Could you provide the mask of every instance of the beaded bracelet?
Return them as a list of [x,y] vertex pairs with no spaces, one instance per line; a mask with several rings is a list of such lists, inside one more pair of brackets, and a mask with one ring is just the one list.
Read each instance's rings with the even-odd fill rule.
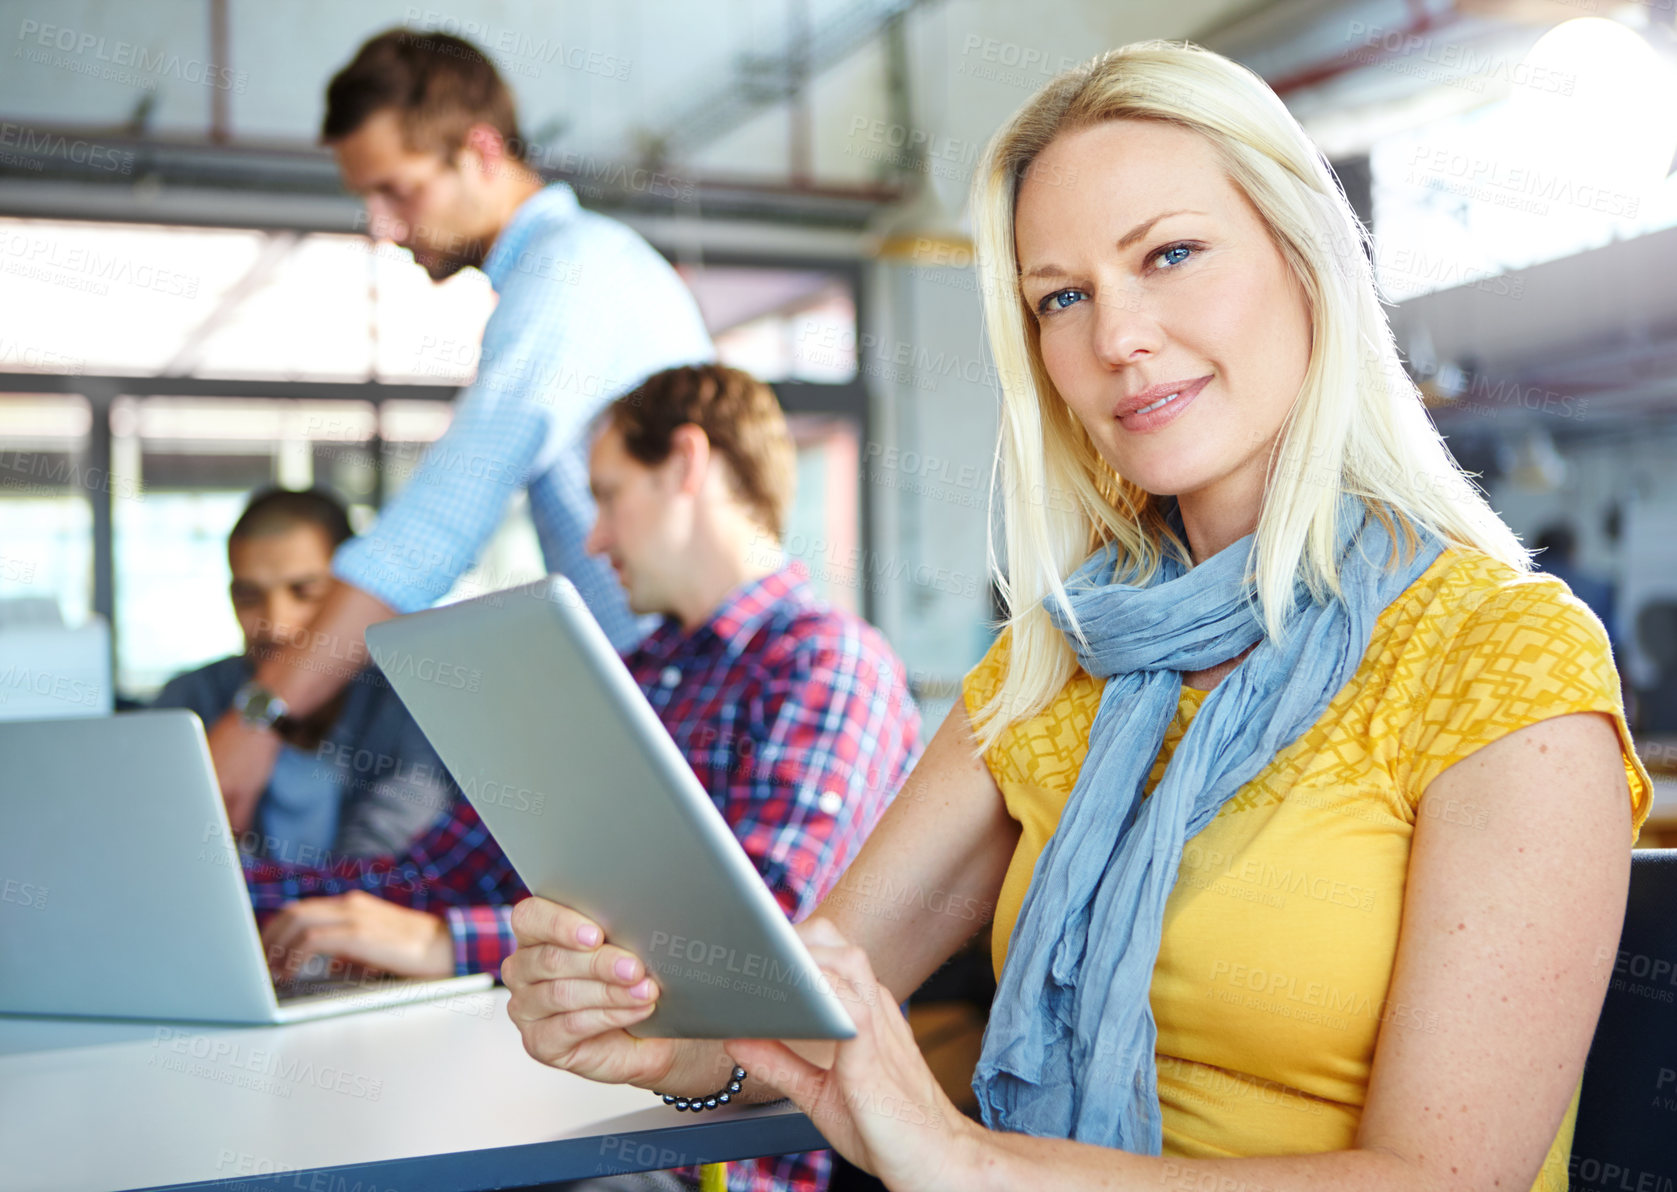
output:
[[748,1076],[744,1069],[736,1066],[733,1070],[730,1080],[726,1088],[710,1095],[690,1098],[667,1094],[658,1094],[666,1105],[671,1105],[679,1111],[690,1111],[697,1112],[709,1109],[714,1109],[731,1101],[732,1097],[741,1091],[741,1082]]

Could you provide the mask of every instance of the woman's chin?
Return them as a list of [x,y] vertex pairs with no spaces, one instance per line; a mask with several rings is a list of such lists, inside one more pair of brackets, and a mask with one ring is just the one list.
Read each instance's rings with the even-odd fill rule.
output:
[[1175,470],[1167,469],[1118,472],[1153,497],[1179,497],[1203,486],[1203,479],[1196,473],[1191,475]]

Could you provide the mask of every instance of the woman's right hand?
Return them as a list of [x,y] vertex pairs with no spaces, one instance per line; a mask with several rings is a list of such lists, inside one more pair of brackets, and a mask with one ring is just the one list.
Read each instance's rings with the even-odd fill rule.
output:
[[625,1029],[647,1018],[656,1006],[659,990],[642,961],[624,949],[605,943],[603,928],[571,908],[536,896],[516,904],[510,921],[519,947],[501,967],[501,975],[511,994],[507,1012],[519,1030],[527,1053],[541,1062],[598,1081],[664,1089],[679,1054],[679,1040],[637,1038]]

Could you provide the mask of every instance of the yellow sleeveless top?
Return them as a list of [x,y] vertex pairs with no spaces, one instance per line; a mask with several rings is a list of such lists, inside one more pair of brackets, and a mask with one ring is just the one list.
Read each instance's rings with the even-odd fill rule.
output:
[[[1238,792],[1187,846],[1168,906],[1149,998],[1158,1029],[1156,1053],[1165,1155],[1200,1158],[1324,1152],[1353,1146],[1382,1019],[1424,1016],[1424,1009],[1385,1004],[1399,933],[1410,842],[1422,792],[1448,766],[1510,732],[1550,717],[1588,710],[1610,712],[1618,729],[1632,804],[1634,838],[1651,809],[1652,783],[1633,748],[1606,634],[1598,618],[1555,577],[1522,574],[1479,551],[1447,549],[1378,619],[1362,664],[1317,722]],[[1005,730],[985,758],[1022,835],[996,902],[992,961],[998,975],[1039,854],[1055,829],[1081,766],[1104,683],[1079,670],[1046,710]],[[974,716],[1000,686],[1008,663],[1006,633],[963,681],[965,707]],[[1144,790],[1150,795],[1207,692],[1186,688]],[[1577,1091],[1534,1188],[1565,1190]],[[1427,802],[1426,813],[1469,825],[1485,813],[1472,805]]]

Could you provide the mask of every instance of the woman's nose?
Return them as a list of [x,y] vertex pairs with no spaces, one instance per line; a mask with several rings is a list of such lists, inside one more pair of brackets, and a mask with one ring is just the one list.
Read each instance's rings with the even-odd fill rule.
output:
[[1116,368],[1157,353],[1163,341],[1163,331],[1158,321],[1138,296],[1128,291],[1107,289],[1092,299],[1095,305],[1095,317],[1092,321],[1093,348],[1097,357],[1109,368]]

